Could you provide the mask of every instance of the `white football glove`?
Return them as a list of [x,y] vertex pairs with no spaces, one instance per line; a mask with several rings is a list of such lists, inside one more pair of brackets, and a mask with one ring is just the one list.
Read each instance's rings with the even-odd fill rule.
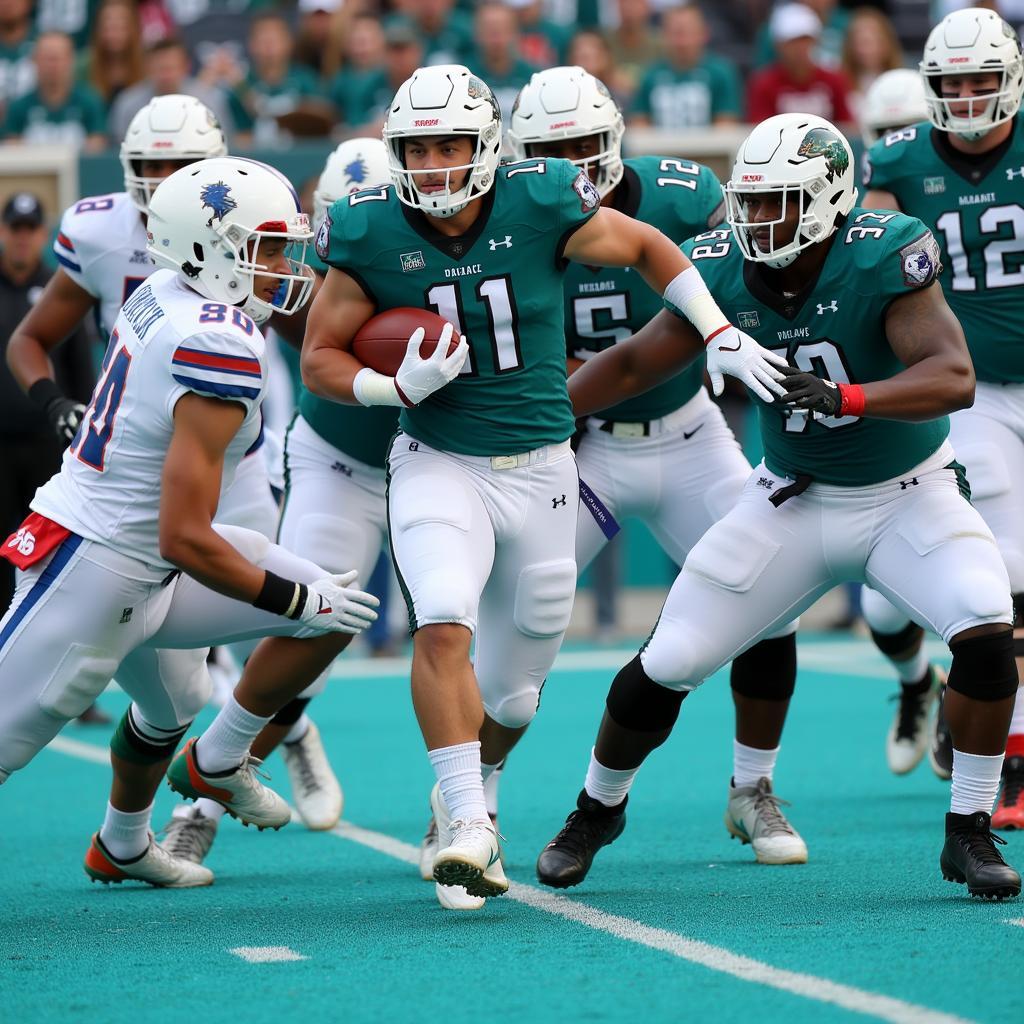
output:
[[379,605],[379,599],[348,585],[355,582],[358,574],[355,569],[345,573],[326,576],[307,585],[308,591],[305,604],[296,619],[319,633],[334,632],[357,634],[376,620],[378,616],[375,610]]
[[781,396],[786,393],[781,381],[786,375],[775,367],[784,367],[788,365],[785,357],[762,347],[750,336],[730,325],[714,336],[707,346],[707,369],[715,396],[721,395],[724,389],[724,373],[737,378],[766,403],[771,403],[775,395]]
[[469,348],[465,337],[461,337],[457,347],[451,355],[446,355],[454,329],[448,322],[442,331],[434,352],[425,359],[420,356],[420,345],[425,335],[424,328],[417,328],[410,338],[405,356],[395,376],[395,383],[401,398],[408,407],[417,405],[433,393],[453,380],[459,374],[468,356]]

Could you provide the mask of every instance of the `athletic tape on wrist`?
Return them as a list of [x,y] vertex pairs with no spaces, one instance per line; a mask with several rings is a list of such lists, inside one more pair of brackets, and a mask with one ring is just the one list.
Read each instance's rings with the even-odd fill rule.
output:
[[722,329],[731,325],[715,301],[697,269],[691,265],[675,277],[667,286],[663,295],[665,301],[678,309],[693,325],[707,342]]
[[839,416],[859,416],[863,414],[866,402],[863,387],[855,384],[838,383],[838,387],[840,394],[840,403]]

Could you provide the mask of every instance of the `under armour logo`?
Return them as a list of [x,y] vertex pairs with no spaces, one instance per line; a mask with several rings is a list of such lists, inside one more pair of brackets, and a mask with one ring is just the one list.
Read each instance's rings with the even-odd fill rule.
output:
[[833,299],[829,304],[825,305],[818,303],[817,306],[817,314],[822,315],[827,311],[838,312],[838,301]]
[[901,490],[905,490],[912,486],[917,486],[919,482],[917,478],[915,477],[908,480],[900,482]]
[[567,502],[567,497],[565,493],[559,498],[552,498],[553,505],[553,509],[562,506],[566,506]]
[[1016,177],[1024,177],[1024,166],[1017,169],[1008,168],[1006,171],[1007,179],[1008,181],[1012,181]]
[[122,624],[126,624],[130,622],[133,614],[133,607],[127,607],[123,609],[119,622]]
[[512,248],[512,238],[510,235],[506,235],[503,241],[497,241],[493,239],[488,240],[490,249],[493,253],[500,246],[508,248]]
[[332,470],[337,471],[343,474],[347,477],[352,477],[353,473],[352,468],[344,464],[339,461],[335,461],[332,466]]

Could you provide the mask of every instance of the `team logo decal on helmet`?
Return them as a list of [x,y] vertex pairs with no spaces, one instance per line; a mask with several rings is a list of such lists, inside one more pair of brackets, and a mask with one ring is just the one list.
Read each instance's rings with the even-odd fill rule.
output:
[[368,171],[366,163],[361,153],[343,169],[346,176],[351,183],[360,185],[366,182]]
[[831,183],[837,174],[842,174],[849,166],[849,157],[846,148],[834,134],[826,129],[818,127],[810,130],[806,135],[797,150],[797,155],[810,159],[815,157],[824,156],[827,169],[826,176]]
[[231,187],[223,182],[218,182],[203,186],[200,194],[201,208],[208,208],[213,211],[207,223],[207,227],[212,227],[215,220],[222,221],[229,212],[237,208],[237,201],[230,196]]

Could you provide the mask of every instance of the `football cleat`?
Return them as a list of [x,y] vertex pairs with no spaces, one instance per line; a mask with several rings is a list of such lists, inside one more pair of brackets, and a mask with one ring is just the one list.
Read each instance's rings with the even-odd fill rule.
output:
[[93,880],[107,884],[135,880],[142,881],[157,887],[179,888],[209,886],[214,880],[214,874],[205,866],[180,857],[174,856],[157,844],[151,833],[149,844],[143,854],[124,862],[113,857],[103,844],[97,832],[93,837],[84,860],[84,870]]
[[949,781],[952,777],[953,751],[952,737],[944,715],[945,675],[940,668],[935,669],[940,681],[940,690],[933,721],[931,741],[929,747],[929,760],[934,772],[941,779]]
[[625,809],[628,798],[614,808],[610,808],[592,798],[583,789],[578,796],[576,809],[567,817],[565,825],[541,853],[536,864],[537,877],[543,884],[556,888],[565,888],[575,886],[584,880],[599,849],[613,842],[621,835],[626,823]]
[[[451,844],[451,822],[450,815],[440,790],[439,784],[435,784],[430,795],[433,848],[430,861],[426,867],[429,872],[428,879],[434,881],[433,865],[439,849],[447,847]],[[446,909],[461,911],[479,910],[485,905],[485,898],[470,894],[465,887],[459,884],[443,884],[435,881],[435,895],[440,905]],[[431,838],[431,828],[428,829],[421,852],[421,873],[426,855],[425,847]]]
[[732,837],[752,846],[758,863],[777,865],[807,863],[808,855],[806,844],[781,811],[780,805],[789,804],[773,794],[771,781],[763,776],[755,785],[737,788],[730,785],[728,804],[724,819],[726,827]]
[[167,776],[169,786],[184,797],[193,800],[206,797],[224,806],[226,811],[245,825],[254,824],[261,830],[265,828],[279,829],[291,820],[291,810],[287,802],[271,789],[261,784],[256,776],[260,760],[248,755],[234,771],[207,776],[201,772],[195,758],[195,739],[191,739],[170,765]]
[[940,860],[940,867],[944,880],[965,884],[971,897],[999,900],[1018,896],[1021,889],[1020,874],[1004,861],[995,844],[1006,845],[1006,841],[991,832],[991,818],[986,812],[980,811],[970,814],[946,813],[946,837]]
[[421,878],[425,881],[433,881],[433,863],[438,850],[438,830],[436,822],[432,812],[424,837],[421,841],[419,865]]
[[317,726],[311,721],[307,731],[297,742],[282,744],[280,750],[289,774],[294,803],[305,825],[312,830],[330,830],[337,824],[341,816],[343,805],[343,795],[341,787],[327,759]]
[[1007,830],[1024,829],[1024,756],[1013,756],[1005,759],[1002,770],[1002,786],[998,802],[991,823],[993,829]]
[[920,762],[928,749],[931,737],[928,727],[928,716],[941,684],[938,670],[930,665],[926,678],[929,685],[922,693],[902,686],[899,694],[892,699],[898,700],[898,707],[887,736],[886,753],[888,766],[895,775],[909,774]]
[[171,856],[199,864],[203,863],[215,839],[219,822],[203,815],[198,806],[191,804],[181,804],[174,809],[171,819],[160,832],[163,837],[159,844]]

